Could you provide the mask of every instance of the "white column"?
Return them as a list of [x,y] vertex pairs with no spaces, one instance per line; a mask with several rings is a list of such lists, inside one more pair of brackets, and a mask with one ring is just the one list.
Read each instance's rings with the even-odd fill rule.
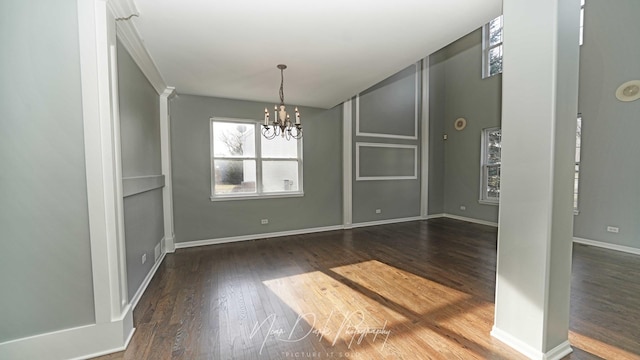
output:
[[343,222],[344,228],[348,229],[352,227],[352,185],[353,177],[352,164],[353,160],[352,155],[352,101],[348,100],[343,103]]
[[175,88],[171,87],[167,87],[164,92],[160,95],[160,115],[161,149],[161,158],[162,172],[165,178],[165,185],[163,189],[163,204],[164,226],[164,232],[163,251],[171,253],[175,251],[175,241],[173,216],[172,181],[171,158],[170,117],[170,112],[169,101],[175,94]]
[[579,47],[578,42],[580,0],[505,0],[503,4],[504,30],[502,133],[502,159],[495,320],[492,335],[533,359],[559,359],[572,351],[568,341],[569,307],[573,219],[572,202],[578,82]]
[[422,59],[421,76],[421,137],[421,216],[424,220],[428,218],[428,202],[429,196],[428,191],[429,169],[429,57]]

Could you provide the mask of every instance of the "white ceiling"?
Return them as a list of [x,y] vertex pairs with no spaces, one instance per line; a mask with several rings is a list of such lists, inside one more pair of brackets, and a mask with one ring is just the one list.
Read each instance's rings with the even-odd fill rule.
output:
[[479,27],[501,13],[502,0],[318,0],[135,0],[140,15],[132,20],[167,84],[176,87],[178,93],[262,101],[269,104],[278,102],[280,75],[276,65],[282,63],[289,65],[285,73],[285,103],[329,108],[336,105]]

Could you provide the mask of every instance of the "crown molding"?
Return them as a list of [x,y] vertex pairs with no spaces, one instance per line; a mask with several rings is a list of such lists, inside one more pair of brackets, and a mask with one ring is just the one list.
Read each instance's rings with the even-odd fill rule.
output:
[[109,7],[116,18],[116,29],[117,37],[154,88],[159,95],[167,89],[167,85],[153,59],[147,50],[136,27],[130,18],[132,15],[139,16],[133,0],[108,0]]
[[137,9],[133,0],[108,0],[107,4],[112,13],[116,19],[116,20],[120,20],[128,18],[132,16],[139,16],[139,13]]

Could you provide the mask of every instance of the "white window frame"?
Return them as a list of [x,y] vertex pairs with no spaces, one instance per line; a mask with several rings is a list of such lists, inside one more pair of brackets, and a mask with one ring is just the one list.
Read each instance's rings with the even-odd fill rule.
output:
[[484,128],[481,134],[481,152],[480,175],[480,192],[479,203],[483,204],[492,205],[499,205],[499,198],[489,198],[487,188],[488,182],[488,167],[497,165],[501,167],[501,162],[497,164],[488,164],[488,143],[489,145],[488,137],[490,132],[498,131],[502,132],[500,127]]
[[579,44],[580,46],[583,45],[584,41],[584,16],[585,0],[581,0],[580,20],[580,27]]
[[[581,141],[582,127],[582,114],[579,113],[577,117],[576,130],[576,150],[575,163],[574,186],[573,211],[575,216],[579,214],[579,193],[580,185],[581,147],[582,139]],[[580,129],[580,132],[577,130]]]
[[[504,29],[503,32],[503,38],[500,42],[490,46],[490,25],[492,21],[503,16],[501,15],[498,17],[493,19],[489,22],[483,26],[483,44],[482,67],[482,78],[484,79],[502,73],[502,69],[498,72],[494,74],[490,74],[490,52],[494,49],[503,46],[504,36]],[[504,27],[504,21],[503,23],[503,29]]]
[[[262,136],[261,127],[260,122],[256,120],[232,118],[212,117],[210,121],[210,200],[215,201],[238,200],[275,198],[298,197],[304,196],[303,187],[303,146],[302,139],[293,139],[288,141],[297,141],[297,157],[281,158],[262,157],[262,151],[261,147],[262,141],[270,141]],[[215,194],[215,159],[222,160],[255,160],[256,166],[256,191],[252,193],[242,193],[220,194]],[[230,157],[220,156],[214,156],[214,137],[213,124],[216,122],[220,122],[244,124],[250,124],[254,125],[255,141],[255,156],[234,156]],[[263,161],[297,161],[298,167],[298,191],[264,192],[263,188],[262,173]]]

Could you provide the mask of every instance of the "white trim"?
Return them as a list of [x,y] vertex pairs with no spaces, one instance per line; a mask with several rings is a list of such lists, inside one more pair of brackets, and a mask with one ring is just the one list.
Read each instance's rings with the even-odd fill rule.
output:
[[527,358],[535,360],[544,360],[544,354],[540,351],[532,347],[524,342],[520,340],[508,333],[498,328],[494,325],[490,333],[490,335],[517,351],[526,356]]
[[243,193],[233,194],[229,194],[219,195],[214,197],[210,195],[210,201],[222,201],[245,200],[273,199],[281,198],[304,197],[304,192],[291,192],[264,193],[261,194],[249,193],[246,195],[240,195]]
[[0,343],[0,359],[28,359],[33,360],[44,359],[85,359],[124,350],[128,345],[134,333],[134,328],[122,327],[127,323],[132,323],[132,311],[127,311],[123,317],[117,321],[76,327]]
[[477,219],[466,217],[445,213],[439,213],[437,214],[431,214],[426,216],[426,219],[447,218],[457,220],[489,226],[496,227],[498,227],[498,223]]
[[510,334],[498,328],[494,325],[490,334],[495,338],[502,342],[529,358],[535,360],[559,360],[569,354],[573,351],[568,340],[560,344],[551,350],[545,353],[534,348],[522,341],[516,338]]
[[452,219],[464,221],[483,225],[495,227],[498,227],[498,223],[477,219],[466,217],[450,214],[446,213],[445,212],[444,217]]
[[425,220],[420,216],[415,216],[417,217],[400,218],[381,220],[368,222],[354,223],[351,227],[356,228],[374,226],[390,224],[415,221],[420,221]]
[[352,140],[352,135],[353,131],[352,126],[353,119],[352,118],[352,100],[350,99],[343,103],[343,224],[345,228],[351,228],[352,220],[353,182],[353,175]]
[[614,244],[605,242],[587,239],[582,238],[574,237],[572,242],[576,243],[598,247],[608,249],[632,254],[636,255],[640,255],[640,249],[627,246]]
[[[129,20],[121,20],[117,21],[117,37],[146,77],[159,95],[161,95],[167,89],[167,85],[157,67],[153,59],[145,47],[137,29],[130,18]],[[127,16],[133,14],[126,12],[122,15]]]
[[551,350],[546,352],[543,357],[544,360],[559,360],[563,358],[567,355],[573,352],[573,350],[568,339]]
[[421,196],[421,214],[424,219],[428,216],[429,193],[428,189],[429,177],[429,97],[429,57],[427,56],[422,60],[421,75],[422,73],[421,82],[421,123],[422,127],[421,136]]
[[414,140],[418,140],[418,130],[419,108],[419,103],[420,97],[419,86],[420,62],[414,63],[415,71],[415,94],[414,125],[414,135],[399,135],[379,133],[375,133],[361,132],[360,129],[360,94],[356,94],[356,136],[376,137],[383,138],[401,139]]
[[[132,298],[130,303],[131,305],[131,310],[135,309],[142,296],[146,290],[149,284],[153,278],[159,267],[162,263],[167,253],[162,251],[160,256],[148,273],[140,286]],[[166,240],[162,238],[161,243]]]
[[115,185],[116,207],[116,224],[118,232],[117,239],[117,257],[119,269],[120,299],[121,308],[127,304],[128,300],[126,253],[125,233],[124,222],[124,184],[122,178],[122,158],[121,151],[122,147],[121,142],[119,98],[117,49],[115,29],[115,24],[111,21],[108,28],[109,32],[109,55],[111,98],[112,109],[113,145],[113,153]]
[[355,223],[348,227],[343,225],[338,225],[322,227],[302,229],[277,232],[244,235],[220,238],[182,242],[179,242],[175,244],[176,249],[203,246],[244,241],[255,240],[279,237],[296,235],[300,235],[330,231],[347,230],[351,228],[356,228],[374,226],[398,223],[425,220],[420,216],[415,217],[401,218],[374,221],[370,222]]
[[109,0],[108,3],[109,8],[113,14],[116,20],[119,20],[127,18],[133,15],[138,16],[139,14],[137,9],[133,0]]
[[[388,180],[398,180],[417,179],[418,160],[418,156],[417,145],[392,144],[384,143],[376,143],[360,142],[356,142],[356,181]],[[360,147],[373,147],[390,148],[409,149],[413,149],[414,153],[413,163],[414,161],[413,175],[401,176],[402,175],[394,176],[360,176]]]
[[165,183],[165,175],[149,175],[147,176],[142,176],[130,177],[122,178],[122,196],[125,197],[131,196],[145,192],[157,189],[164,187]]
[[190,241],[186,242],[179,242],[175,244],[176,249],[211,245],[227,243],[262,239],[286,236],[307,234],[320,232],[342,230],[344,226],[340,225],[332,226],[313,228],[285,231],[268,233],[246,235],[211,239]]
[[[89,224],[95,315],[95,320],[98,325],[111,322],[120,317],[123,311],[122,299],[126,299],[126,271],[123,267],[122,248],[118,246],[123,242],[118,222],[122,217],[118,207],[117,171],[118,157],[114,128],[115,119],[112,110],[113,94],[110,89],[112,78],[109,73],[110,67],[109,46],[115,44],[115,20],[108,10],[104,1],[97,0],[91,1],[77,0],[78,18],[83,117]],[[132,322],[123,326],[133,328]]]
[[160,131],[161,153],[161,168],[165,178],[165,182],[163,190],[163,209],[164,231],[164,239],[162,242],[162,251],[172,253],[175,251],[174,240],[175,236],[174,231],[173,206],[172,177],[171,150],[171,133],[170,129],[171,125],[170,110],[170,100],[175,94],[175,88],[171,87],[167,87],[160,96]]

